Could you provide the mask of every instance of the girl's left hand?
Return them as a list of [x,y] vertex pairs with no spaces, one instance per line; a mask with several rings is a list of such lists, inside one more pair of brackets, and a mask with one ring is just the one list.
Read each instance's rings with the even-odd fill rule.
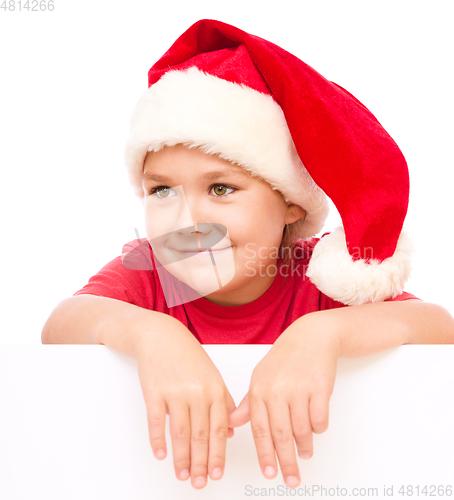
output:
[[259,461],[262,472],[266,478],[274,478],[277,474],[276,451],[286,486],[297,487],[301,481],[295,453],[294,440],[300,458],[309,459],[313,453],[313,444],[312,433],[322,433],[328,428],[329,400],[333,390],[338,359],[340,352],[340,342],[333,326],[326,323],[318,313],[312,313],[298,319],[284,331],[264,358],[258,363],[253,372],[248,392],[242,402],[229,416],[229,427],[238,427],[250,421]]

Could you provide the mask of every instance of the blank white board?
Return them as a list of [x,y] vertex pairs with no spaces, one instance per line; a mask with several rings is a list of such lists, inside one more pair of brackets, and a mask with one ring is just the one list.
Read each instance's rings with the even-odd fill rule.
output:
[[[155,460],[149,444],[146,411],[138,377],[136,359],[116,352],[105,346],[67,345],[45,345],[41,346],[0,346],[0,499],[90,500],[201,499],[232,500],[267,496],[320,497],[341,498],[352,495],[353,488],[376,488],[375,498],[384,498],[384,488],[396,498],[403,498],[397,492],[403,486],[423,487],[448,487],[454,485],[454,346],[403,346],[363,358],[343,358],[339,360],[336,382],[330,405],[330,423],[327,432],[314,436],[314,456],[308,461],[298,459],[302,480],[301,486],[292,493],[285,486],[280,473],[275,480],[267,480],[261,475],[249,423],[235,430],[235,436],[228,440],[225,474],[219,482],[210,480],[203,490],[194,490],[189,481],[181,482],[175,478],[168,422],[166,432],[168,455],[164,461]],[[271,345],[203,345],[221,373],[236,403],[240,402],[247,391],[253,368],[270,349]]]

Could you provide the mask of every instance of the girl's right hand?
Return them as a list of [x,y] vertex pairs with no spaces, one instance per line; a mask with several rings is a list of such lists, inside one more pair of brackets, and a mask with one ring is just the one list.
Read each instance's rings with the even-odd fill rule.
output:
[[175,472],[178,479],[185,480],[191,477],[192,487],[199,489],[207,484],[207,473],[214,480],[221,478],[224,470],[227,437],[233,436],[233,429],[228,428],[228,414],[235,410],[236,406],[218,370],[192,333],[181,322],[170,321],[171,328],[157,337],[153,335],[141,335],[136,350],[139,376],[147,410],[150,443],[156,459],[164,459],[167,454],[165,435],[166,412],[169,418]]

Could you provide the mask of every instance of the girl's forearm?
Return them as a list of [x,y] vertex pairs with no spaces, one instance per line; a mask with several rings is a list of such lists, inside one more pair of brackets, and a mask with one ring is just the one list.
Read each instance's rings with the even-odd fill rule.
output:
[[166,332],[178,330],[185,330],[187,335],[196,340],[183,324],[174,318],[162,313],[145,309],[129,303],[105,297],[84,294],[68,298],[59,303],[50,315],[43,328],[41,338],[43,344],[100,344],[105,345],[125,354],[136,356],[137,352],[137,347],[144,339],[147,344],[154,342],[153,336],[160,337]]
[[297,321],[302,323],[301,328],[332,335],[334,333],[338,339],[340,356],[347,357],[355,357],[368,355],[405,344],[454,344],[454,319],[446,309],[441,306],[427,303],[417,300],[408,300],[399,302],[385,302],[361,305],[315,312],[301,317]]

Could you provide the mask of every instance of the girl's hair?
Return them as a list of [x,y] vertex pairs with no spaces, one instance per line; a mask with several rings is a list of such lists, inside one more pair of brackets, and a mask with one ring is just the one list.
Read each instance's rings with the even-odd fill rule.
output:
[[299,220],[291,224],[287,224],[284,228],[281,243],[279,249],[279,253],[278,257],[282,259],[282,265],[290,265],[295,255],[296,242],[298,241],[302,223],[303,221]]
[[[277,257],[282,258],[282,266],[288,265],[289,267],[295,256],[295,250],[297,246],[297,241],[301,239],[302,230],[306,217],[307,213],[305,210],[303,217],[292,223],[284,225],[283,233]],[[278,190],[278,192],[284,202],[293,205],[293,203],[287,201],[285,196]],[[290,272],[286,270],[285,273]]]

